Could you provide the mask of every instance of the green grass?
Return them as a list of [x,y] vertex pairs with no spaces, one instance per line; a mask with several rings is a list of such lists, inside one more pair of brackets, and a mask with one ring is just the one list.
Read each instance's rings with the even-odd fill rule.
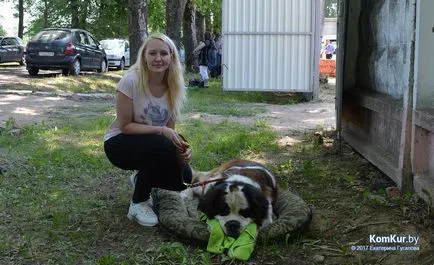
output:
[[[46,123],[25,126],[18,134],[10,132],[16,127],[14,120],[8,120],[5,127],[0,132],[0,164],[6,171],[0,178],[0,212],[6,217],[1,220],[0,234],[5,235],[0,246],[0,253],[6,263],[11,256],[19,264],[28,261],[50,264],[135,264],[212,264],[213,257],[201,249],[183,245],[174,241],[166,242],[156,238],[155,242],[146,247],[139,243],[142,239],[137,233],[138,228],[125,219],[125,213],[130,194],[125,182],[128,172],[114,168],[105,157],[102,146],[102,137],[113,118],[114,112],[113,106],[88,105],[84,111],[87,115],[75,114],[83,111],[74,107],[66,107],[51,111],[51,117],[55,120]],[[242,125],[228,121],[214,124],[199,120],[187,120],[177,127],[188,138],[193,150],[192,167],[201,170],[208,170],[227,160],[235,158],[245,158],[266,152],[277,152],[278,148],[275,142],[277,136],[266,123],[259,121],[252,126]],[[246,104],[237,104],[237,97],[243,93],[226,93],[219,91],[218,82],[214,81],[207,95],[198,90],[189,90],[189,105],[196,106],[205,105],[198,111],[207,111],[214,114],[233,115],[252,115],[263,111],[263,107],[257,107],[253,110]],[[105,91],[113,91],[115,85],[111,78],[104,81],[99,75],[91,76],[47,78],[38,88],[52,86],[51,91],[65,91],[84,92],[97,91],[88,84],[94,84],[101,89],[100,82],[109,82]],[[267,95],[258,93],[255,97],[244,98],[244,103],[257,100],[266,101]],[[232,107],[230,112],[227,106],[221,104],[223,100]],[[120,238],[114,241],[112,237]]]
[[[113,118],[114,112],[113,105],[96,105],[89,104],[82,109],[75,107],[59,109],[51,114],[52,121],[23,127],[19,132],[14,131],[16,125],[13,119],[8,120],[4,128],[0,129],[0,167],[4,172],[0,174],[0,264],[239,264],[246,263],[230,260],[226,255],[213,255],[200,248],[188,244],[160,230],[150,230],[132,223],[125,217],[131,193],[126,180],[130,173],[113,167],[107,160],[103,151],[102,137]],[[192,167],[201,170],[208,170],[227,160],[235,158],[273,158],[269,164],[270,168],[279,175],[281,188],[288,188],[299,194],[314,208],[314,220],[309,230],[301,235],[287,238],[265,245],[258,245],[251,260],[255,264],[301,264],[312,261],[313,256],[319,254],[327,257],[331,264],[377,263],[368,253],[348,253],[348,243],[368,236],[369,230],[362,230],[358,233],[342,234],[344,230],[353,225],[361,215],[374,219],[383,216],[390,217],[398,226],[409,220],[416,225],[424,224],[428,230],[418,230],[422,237],[429,233],[433,213],[413,199],[381,204],[365,200],[369,191],[366,186],[370,179],[379,178],[381,174],[347,147],[339,154],[331,138],[328,145],[320,144],[312,134],[300,135],[301,143],[291,147],[281,147],[276,144],[278,136],[266,123],[260,120],[250,126],[232,122],[229,115],[227,120],[219,123],[211,123],[198,119],[188,119],[179,124],[178,128],[191,144],[193,152]],[[262,93],[248,95],[241,93],[227,93],[220,90],[218,80],[213,80],[209,89],[194,89],[189,91],[189,112],[196,111],[228,115],[233,112],[225,112],[227,108],[240,109],[233,115],[244,116],[255,115],[263,110],[259,106],[257,110],[248,110],[249,104],[268,102],[270,95]],[[428,263],[432,255],[425,245],[416,264]],[[64,79],[72,83],[77,79]],[[107,90],[114,90],[112,83]]]
[[[281,93],[259,92],[246,92],[224,91],[222,89],[220,79],[211,79],[208,88],[204,88],[192,87],[188,88],[188,101],[185,110],[187,112],[200,112],[226,116],[245,117],[249,117],[257,115],[266,111],[266,107],[262,104],[278,104],[282,105],[287,104],[294,104],[303,101],[303,99],[301,95],[293,93]],[[190,74],[186,76],[186,80],[194,77]]]
[[[292,104],[300,102],[303,99],[301,95],[295,93],[271,92],[252,92],[230,91],[223,91],[221,81],[220,79],[210,79],[209,88],[205,88],[193,87],[189,88],[189,98],[192,97],[195,99],[200,98],[203,100],[208,100],[212,102],[217,102],[240,103],[257,103],[280,104]],[[186,80],[187,83],[187,77]]]
[[192,120],[181,125],[180,128],[181,133],[187,138],[191,145],[193,154],[192,162],[192,166],[199,170],[209,170],[230,159],[239,158],[247,158],[253,154],[258,154],[262,152],[277,152],[278,147],[275,141],[277,136],[267,125],[258,123],[251,127],[226,121],[221,122],[217,124],[212,124],[197,120]]
[[[133,239],[130,246],[119,246],[120,242],[114,241],[111,237],[122,237],[137,233],[137,227],[130,227],[129,231],[124,231],[126,224],[125,211],[128,204],[130,194],[126,190],[125,180],[128,173],[114,168],[105,157],[102,146],[102,136],[112,120],[112,114],[100,108],[100,113],[88,119],[70,117],[67,121],[56,122],[56,126],[47,124],[25,126],[18,135],[9,132],[14,126],[13,120],[9,120],[6,128],[0,131],[0,165],[7,170],[0,178],[0,212],[7,217],[2,218],[0,232],[5,237],[0,246],[0,252],[5,262],[12,256],[18,264],[28,261],[39,262],[46,264],[130,264],[136,262],[143,264],[165,264],[169,261],[173,264],[211,264],[211,259],[209,254],[200,249],[191,249],[175,242],[169,243],[158,242],[159,248],[142,249],[139,238]],[[245,157],[253,153],[276,150],[275,133],[266,125],[259,123],[252,127],[226,122],[219,124],[211,124],[200,121],[190,121],[180,125],[180,129],[190,141],[193,149],[193,166],[199,169],[208,169],[217,165],[223,161],[236,157]],[[106,245],[116,245],[114,250],[106,249]]]
[[[102,110],[94,118],[72,118],[58,126],[43,124],[24,127],[19,135],[9,133],[14,123],[9,121],[9,127],[0,131],[0,163],[7,171],[0,176],[0,232],[2,239],[0,246],[0,264],[13,264],[41,263],[46,264],[245,264],[231,259],[224,255],[213,255],[199,248],[182,243],[169,235],[154,232],[149,239],[146,229],[130,223],[125,217],[130,194],[126,179],[128,173],[113,167],[104,156],[101,138],[112,118],[111,113]],[[343,257],[348,254],[346,244],[337,244],[332,238],[343,238],[342,229],[336,225],[336,219],[346,220],[348,213],[357,210],[361,214],[379,214],[386,209],[389,215],[396,211],[391,206],[366,204],[362,195],[351,192],[350,188],[359,182],[354,177],[364,162],[351,154],[339,157],[329,152],[306,136],[303,143],[294,147],[292,156],[274,164],[273,170],[282,178],[283,185],[297,191],[309,203],[323,209],[332,208],[332,212],[316,212],[318,221],[302,236],[258,246],[252,260],[260,264],[266,261],[289,262],[285,257],[291,252],[291,259],[317,254],[317,241],[341,251],[339,256]],[[190,120],[180,125],[180,130],[189,140],[193,149],[193,166],[198,169],[210,169],[223,161],[237,157],[246,158],[263,154],[278,154],[284,150],[275,144],[276,134],[265,124],[260,122],[250,127],[226,121],[217,125],[195,120]],[[404,204],[410,207],[409,201]]]

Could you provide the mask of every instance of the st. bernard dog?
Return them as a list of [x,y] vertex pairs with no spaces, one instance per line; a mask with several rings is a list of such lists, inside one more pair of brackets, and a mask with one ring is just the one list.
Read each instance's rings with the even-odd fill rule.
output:
[[208,172],[193,172],[193,179],[191,187],[181,192],[181,197],[184,199],[198,196],[199,200],[198,209],[207,215],[208,218],[217,218],[226,235],[234,237],[238,237],[243,230],[251,223],[255,223],[260,227],[264,227],[272,222],[273,204],[277,195],[277,187],[276,180],[272,173],[263,165],[254,161],[242,160],[232,160]]

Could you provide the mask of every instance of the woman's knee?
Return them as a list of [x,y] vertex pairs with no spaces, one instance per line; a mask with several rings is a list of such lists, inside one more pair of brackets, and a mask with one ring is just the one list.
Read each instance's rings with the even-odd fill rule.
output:
[[176,156],[177,152],[177,149],[174,143],[165,137],[161,137],[159,140],[158,145],[158,153],[159,153],[164,156],[164,155],[171,156]]
[[130,170],[135,169],[134,164],[128,156],[124,156],[126,155],[118,149],[115,145],[107,141],[104,144],[104,150],[107,158],[110,162],[113,165],[121,169],[128,170]]

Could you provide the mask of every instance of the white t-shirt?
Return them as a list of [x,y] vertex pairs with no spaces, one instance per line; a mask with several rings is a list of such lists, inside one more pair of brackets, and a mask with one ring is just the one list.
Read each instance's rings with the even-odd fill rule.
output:
[[[138,77],[136,71],[128,71],[123,77],[118,84],[116,90],[133,100],[133,122],[156,126],[166,126],[172,114],[169,110],[168,97],[167,92],[161,97],[154,97],[150,92],[144,93],[143,90],[138,87]],[[105,141],[121,133],[118,119],[116,118],[104,136],[104,141]]]

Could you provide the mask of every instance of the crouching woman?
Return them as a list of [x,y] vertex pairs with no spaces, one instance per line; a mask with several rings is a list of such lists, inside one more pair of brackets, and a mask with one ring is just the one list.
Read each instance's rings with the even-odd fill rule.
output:
[[163,34],[153,34],[146,39],[139,50],[136,63],[128,70],[117,85],[116,110],[116,118],[104,136],[104,149],[107,157],[114,166],[126,170],[137,170],[137,174],[131,175],[130,180],[134,190],[127,216],[130,220],[134,220],[142,226],[153,226],[158,224],[158,218],[152,209],[152,199],[149,194],[153,187],[179,191],[185,189],[185,182],[190,183],[192,172],[188,164],[191,159],[191,150],[175,129],[175,124],[180,116],[180,111],[186,96],[183,75],[178,53],[173,41]]

